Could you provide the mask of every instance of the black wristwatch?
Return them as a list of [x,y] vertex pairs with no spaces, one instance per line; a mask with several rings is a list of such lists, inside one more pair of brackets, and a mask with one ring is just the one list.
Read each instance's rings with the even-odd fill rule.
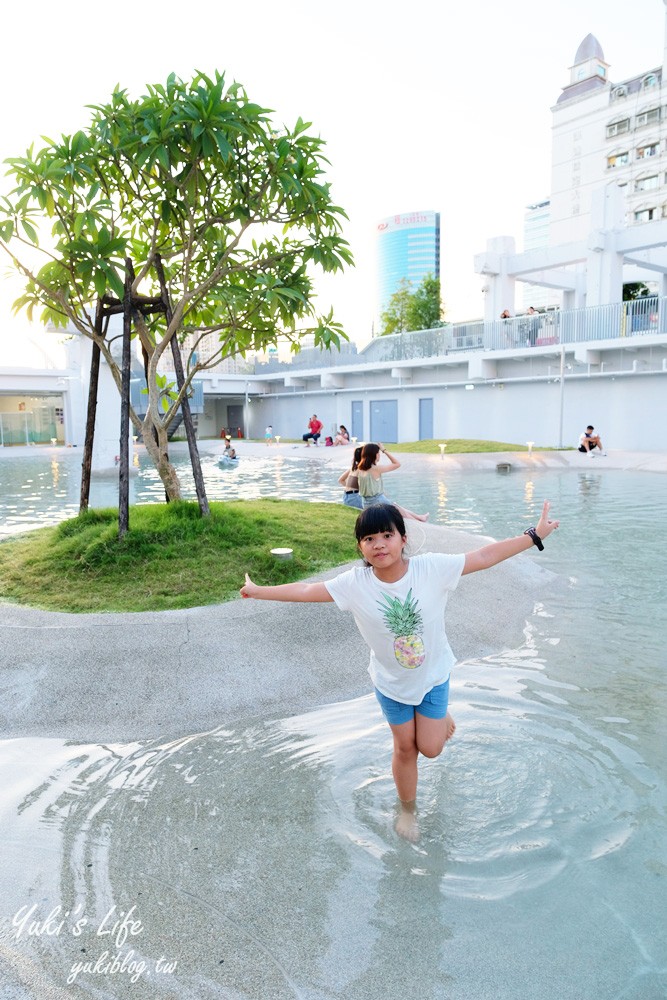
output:
[[530,536],[533,542],[537,547],[539,551],[544,551],[544,546],[542,540],[536,531],[535,527],[528,527],[524,532],[524,534]]

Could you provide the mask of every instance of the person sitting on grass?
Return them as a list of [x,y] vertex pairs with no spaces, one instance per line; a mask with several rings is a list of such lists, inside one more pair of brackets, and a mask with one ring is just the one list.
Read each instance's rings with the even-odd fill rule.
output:
[[340,610],[350,611],[371,652],[369,670],[377,700],[393,735],[392,771],[398,797],[395,832],[413,843],[419,838],[416,810],[419,755],[437,758],[457,728],[448,710],[449,678],[455,659],[446,635],[443,614],[449,594],[458,586],[460,577],[489,568],[535,546],[542,551],[544,541],[560,523],[549,519],[550,503],[545,501],[538,523],[517,536],[485,545],[475,551],[457,555],[426,553],[408,557],[405,522],[397,506],[381,503],[364,509],[356,518],[355,533],[363,564],[324,582],[298,582],[273,586],[259,586],[246,574],[240,596],[262,600],[304,603],[335,602]]

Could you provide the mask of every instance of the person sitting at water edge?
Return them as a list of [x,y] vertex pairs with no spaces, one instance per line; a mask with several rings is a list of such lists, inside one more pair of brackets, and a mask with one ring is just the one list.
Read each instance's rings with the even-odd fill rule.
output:
[[359,484],[357,470],[361,456],[362,450],[362,446],[357,446],[354,451],[352,465],[350,469],[345,471],[341,476],[338,481],[344,488],[343,503],[348,506],[354,507],[358,509],[363,509],[363,501],[359,493]]
[[310,445],[310,440],[312,439],[315,446],[317,446],[323,425],[322,421],[319,420],[315,414],[310,419],[308,425],[309,431],[303,435],[303,440],[308,448]]
[[[361,458],[357,471],[359,482],[359,491],[363,500],[364,508],[381,503],[388,504],[393,502],[384,495],[382,474],[400,469],[400,463],[386,451],[382,444],[369,443],[363,446]],[[420,521],[427,521],[429,514],[417,514],[395,503],[395,505],[403,516]],[[389,461],[390,465],[379,468],[379,461],[381,452]]]
[[586,429],[580,436],[578,450],[583,453],[588,453],[590,457],[594,457],[594,451],[597,447],[601,451],[602,455],[606,455],[600,437],[594,433],[594,426],[588,425]]
[[352,612],[359,631],[371,650],[369,670],[379,704],[393,735],[392,771],[398,797],[397,834],[415,843],[419,836],[416,809],[419,754],[431,758],[438,757],[457,728],[448,710],[450,668],[456,663],[445,632],[443,612],[450,592],[457,587],[460,577],[489,568],[535,546],[541,551],[544,541],[560,524],[549,519],[550,503],[545,501],[538,524],[515,537],[491,543],[467,554],[453,555],[426,553],[408,558],[405,522],[396,505],[378,504],[365,509],[356,517],[355,532],[358,548],[364,564],[325,582],[301,582],[272,586],[258,586],[247,574],[240,592],[243,598],[288,602],[314,603],[335,602],[339,609]]
[[349,433],[344,425],[340,425],[339,430],[336,435],[333,441],[334,446],[342,445],[346,445],[350,443],[350,437]]

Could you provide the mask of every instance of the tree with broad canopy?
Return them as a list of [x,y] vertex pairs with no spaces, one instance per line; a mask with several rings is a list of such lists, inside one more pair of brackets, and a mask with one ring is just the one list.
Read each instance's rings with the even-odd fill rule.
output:
[[[180,498],[180,482],[167,454],[167,432],[196,375],[229,356],[266,348],[287,337],[294,351],[306,334],[321,348],[337,347],[345,334],[330,310],[325,316],[316,310],[312,271],[336,272],[353,261],[342,232],[343,209],[333,203],[325,174],[324,140],[309,133],[310,124],[299,119],[293,127],[273,125],[270,111],[250,101],[241,83],[226,85],[223,73],[198,74],[188,83],[171,74],[164,85],[150,85],[138,100],[117,87],[107,104],[93,106],[90,127],[7,160],[13,187],[0,201],[0,245],[25,279],[25,290],[14,306],[32,318],[36,307],[43,322],[72,328],[98,345],[120,391],[122,374],[107,333],[109,320],[131,298],[133,337],[139,338],[147,382],[147,411],[143,419],[130,407],[135,433],[140,434],[163,482],[168,500]],[[183,385],[166,383],[164,371],[173,367],[164,356],[174,341],[187,345]],[[215,350],[203,355],[201,348],[214,334]]]
[[381,317],[381,335],[389,335],[399,333],[439,328],[443,325],[442,320],[444,313],[441,301],[440,280],[427,273],[415,290],[409,279],[401,279],[395,292],[391,295],[388,305]]

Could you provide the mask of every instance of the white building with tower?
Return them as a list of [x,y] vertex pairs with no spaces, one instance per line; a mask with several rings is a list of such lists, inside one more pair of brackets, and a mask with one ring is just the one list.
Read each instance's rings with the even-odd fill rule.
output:
[[476,257],[476,270],[484,275],[486,295],[485,318],[489,321],[516,302],[516,281],[560,294],[562,309],[574,309],[622,302],[623,283],[643,281],[662,299],[667,293],[667,26],[662,63],[621,82],[612,82],[601,45],[593,35],[587,35],[579,45],[570,72],[570,79],[553,108],[552,189],[549,201],[549,245],[517,253],[513,237],[500,237],[488,241],[487,252]]

